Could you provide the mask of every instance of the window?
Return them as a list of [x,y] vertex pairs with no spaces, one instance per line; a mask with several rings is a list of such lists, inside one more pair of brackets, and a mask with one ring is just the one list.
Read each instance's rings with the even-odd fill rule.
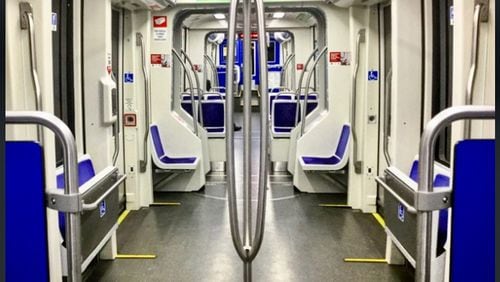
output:
[[[453,4],[452,0],[444,1],[433,1],[433,71],[432,94],[432,117],[441,111],[451,106],[452,86],[453,33],[453,29],[450,23],[450,8]],[[447,127],[438,137],[435,153],[435,159],[442,164],[449,166],[450,162],[451,140],[451,128]]]

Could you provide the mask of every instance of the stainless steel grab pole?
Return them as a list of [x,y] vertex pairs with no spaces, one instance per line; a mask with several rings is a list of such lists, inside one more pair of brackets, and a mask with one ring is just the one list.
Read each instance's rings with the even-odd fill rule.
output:
[[318,51],[319,49],[317,46],[310,55],[307,60],[304,66],[304,68],[299,78],[298,84],[296,92],[296,111],[295,126],[297,126],[299,120],[300,98],[302,86],[302,83],[304,75],[307,70],[308,66],[310,62]]
[[144,132],[143,145],[143,158],[140,162],[140,172],[145,172],[148,162],[148,140],[150,120],[150,96],[149,75],[147,69],[146,57],[146,53],[144,44],[143,35],[140,33],[136,33],[136,45],[141,47],[142,70],[144,78],[145,94],[145,100],[144,98],[145,104]]
[[239,225],[236,194],[234,150],[234,131],[233,124],[234,98],[233,94],[234,78],[234,71],[235,61],[234,63],[235,49],[236,19],[237,14],[238,0],[231,0],[230,4],[227,40],[227,48],[226,83],[226,111],[225,115],[226,141],[227,182],[228,188],[228,200],[230,223],[230,227],[233,244],[240,258],[244,261],[246,258],[246,253],[243,248],[242,241],[239,229]]
[[251,68],[252,62],[251,60],[250,21],[251,0],[243,0],[243,86],[243,97],[244,101],[243,108],[243,144],[244,148],[243,153],[243,237],[244,251],[245,249],[247,259],[243,262],[244,276],[244,281],[252,281],[252,261],[248,259],[249,254],[251,250],[252,242],[251,233],[252,235],[252,210],[251,199],[252,195],[251,190],[252,186],[251,179],[251,160],[251,111],[252,113],[251,106]]
[[383,148],[385,158],[388,166],[390,166],[392,162],[389,151],[389,136],[390,126],[391,104],[391,100],[392,91],[391,93],[392,75],[392,68],[390,68],[388,72],[385,80],[384,111],[384,118],[383,133],[384,137]]
[[358,30],[356,41],[355,64],[351,82],[352,86],[351,103],[351,128],[353,140],[353,153],[355,173],[360,174],[362,171],[362,162],[359,158],[358,153],[358,142],[356,130],[356,105],[357,89],[356,85],[358,72],[359,68],[359,57],[360,53],[359,51],[361,42],[365,42],[365,29]]
[[[465,105],[473,105],[473,90],[475,82],[477,65],[478,55],[479,40],[480,28],[479,29],[480,21],[480,15],[482,4],[477,4],[474,9],[473,24],[472,42],[471,55],[471,65],[469,71],[467,84],[466,89]],[[464,139],[470,139],[471,133],[471,120],[464,120]]]
[[304,134],[306,122],[306,116],[308,99],[309,89],[312,76],[317,65],[320,60],[320,59],[326,52],[328,48],[326,45],[321,51],[317,57],[308,75],[306,82],[306,89],[304,99],[304,105],[302,108],[301,115],[302,113],[301,120],[301,124],[300,137]]
[[219,81],[218,76],[217,69],[214,62],[213,61],[209,56],[205,54],[204,56],[205,60],[209,63],[212,69],[212,74],[215,85],[215,87],[219,87]]
[[[458,120],[467,119],[491,119],[495,118],[495,106],[470,106],[458,106],[445,109],[430,120],[425,127],[420,141],[419,152],[419,174],[418,193],[430,193],[433,191],[434,159],[435,154],[434,150],[436,141],[439,134],[445,127]],[[431,241],[432,239],[432,211],[418,211],[419,203],[416,201],[417,212],[417,239],[416,262],[416,281],[421,282],[427,282],[431,280],[430,274],[431,268],[431,259],[433,254]]]
[[[196,107],[194,96],[193,84],[191,76],[189,74],[187,75],[190,92],[193,116],[193,130],[195,135],[198,135],[198,107]],[[172,49],[172,52],[181,64],[181,65],[186,73],[187,71],[187,67],[183,61],[181,57],[175,49]],[[201,100],[197,102],[201,103]]]
[[255,0],[257,12],[257,21],[259,41],[259,45],[260,81],[260,87],[261,99],[260,103],[261,107],[260,120],[261,125],[260,140],[260,158],[259,179],[258,196],[256,222],[256,228],[252,248],[249,259],[253,260],[260,249],[263,240],[265,220],[266,200],[266,194],[268,175],[268,157],[269,159],[268,148],[269,109],[268,100],[268,79],[267,56],[267,50],[266,37],[265,22],[264,5],[263,0]]
[[251,0],[243,0],[244,32],[244,89],[245,93],[244,120],[244,165],[245,169],[243,185],[244,209],[243,220],[244,236],[243,241],[240,235],[236,197],[234,161],[233,99],[232,91],[234,84],[234,62],[236,15],[238,0],[232,0],[230,6],[228,40],[228,50],[226,74],[227,103],[226,120],[226,149],[228,168],[228,194],[231,232],[233,243],[237,252],[244,264],[244,281],[251,281],[252,277],[251,270],[251,264],[260,249],[263,237],[265,218],[266,194],[267,181],[268,147],[267,141],[268,135],[268,113],[267,64],[267,54],[263,4],[261,0],[256,1],[259,41],[260,74],[261,134],[259,177],[257,211],[255,232],[252,239],[251,187],[251,178],[250,165],[251,157],[250,144],[251,125],[250,121],[251,115],[251,100],[250,45],[250,22]]
[[280,86],[285,86],[285,75],[287,72],[288,65],[293,61],[291,60],[295,58],[295,54],[293,53],[289,55],[285,61],[285,62],[283,65],[280,75]]
[[[7,111],[5,116],[7,124],[35,124],[46,127],[53,132],[63,148],[63,152],[64,180],[66,184],[64,188],[64,195],[71,195],[79,194],[78,181],[78,171],[76,143],[72,133],[65,123],[50,113],[39,111]],[[67,255],[68,281],[75,282],[82,281],[81,268],[82,261],[81,252],[81,237],[80,212],[65,212],[65,217],[66,223],[65,230],[66,234],[65,238]],[[81,209],[81,206],[77,208]]]
[[[198,89],[197,93],[198,101],[198,107],[199,115],[201,115],[200,121],[203,127],[203,115],[202,106],[203,90],[204,89],[200,88],[200,83],[197,71],[194,70],[194,66],[190,58],[185,52],[184,50],[181,50],[181,54],[187,59],[187,61],[190,66],[195,78],[196,88]],[[188,71],[187,73],[188,77],[190,75]],[[193,106],[194,108],[194,103]]]
[[[27,29],[28,31],[29,44],[30,64],[31,69],[32,81],[35,97],[35,111],[42,111],[42,102],[41,89],[38,76],[37,67],[36,53],[35,38],[34,21],[32,7],[30,3],[26,2],[19,3],[21,20],[21,30]],[[43,130],[41,126],[37,126],[37,140],[43,145]]]

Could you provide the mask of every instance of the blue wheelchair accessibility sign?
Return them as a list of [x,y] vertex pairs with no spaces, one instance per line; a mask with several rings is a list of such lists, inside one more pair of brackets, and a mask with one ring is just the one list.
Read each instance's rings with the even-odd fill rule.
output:
[[405,207],[400,203],[398,203],[398,219],[402,222],[406,221],[405,220]]
[[369,70],[368,73],[368,80],[371,81],[378,80],[378,71],[376,70]]
[[106,203],[103,199],[102,203],[101,201],[99,205],[99,210],[100,218],[102,218],[106,213]]
[[126,72],[125,74],[124,72],[124,83],[133,83],[134,81],[134,75],[135,74],[131,73]]

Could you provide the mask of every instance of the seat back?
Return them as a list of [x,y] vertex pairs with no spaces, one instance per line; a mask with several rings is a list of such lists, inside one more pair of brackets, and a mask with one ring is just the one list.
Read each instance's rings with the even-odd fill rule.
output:
[[337,145],[336,149],[335,154],[339,159],[343,159],[347,150],[347,148],[350,136],[350,127],[348,124],[344,124],[341,131]]
[[461,140],[455,147],[453,182],[451,238],[451,252],[450,281],[495,281],[495,275],[495,172],[495,139],[481,140]]
[[150,125],[150,132],[151,138],[153,145],[153,149],[155,153],[155,155],[158,159],[162,157],[165,153],[164,151],[162,142],[158,127],[157,125],[153,123],[153,124]]
[[297,103],[293,100],[287,100],[275,99],[272,104],[272,115],[271,119],[272,123],[272,130],[275,135],[289,136],[290,132],[295,126],[295,122],[297,110]]
[[[95,176],[95,170],[91,159],[89,155],[85,155],[80,157],[78,161],[78,186],[82,186],[84,184],[93,177]],[[65,185],[64,174],[63,168],[61,165],[56,171],[56,180],[58,189],[63,189]]]
[[225,101],[219,99],[217,100],[206,100],[202,101],[203,124],[206,129],[208,133],[225,133]]
[[49,273],[46,217],[45,196],[44,163],[43,150],[39,143],[32,141],[6,141],[5,152],[5,195],[6,204],[5,208],[6,224],[5,243],[6,257],[6,281],[49,281]]

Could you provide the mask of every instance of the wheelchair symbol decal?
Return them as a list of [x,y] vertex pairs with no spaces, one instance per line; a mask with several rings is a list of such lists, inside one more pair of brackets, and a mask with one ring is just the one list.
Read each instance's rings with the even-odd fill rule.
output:
[[368,71],[368,80],[370,81],[374,81],[378,80],[378,71],[376,70],[372,70]]

